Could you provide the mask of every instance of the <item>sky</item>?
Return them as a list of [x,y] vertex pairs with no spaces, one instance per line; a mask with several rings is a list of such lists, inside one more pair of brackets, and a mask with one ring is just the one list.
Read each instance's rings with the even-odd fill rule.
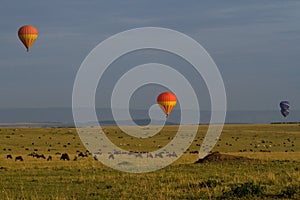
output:
[[[184,33],[199,42],[211,56],[217,65],[222,76],[226,90],[228,110],[277,110],[280,100],[290,100],[293,110],[300,110],[300,66],[300,1],[294,0],[262,0],[240,1],[236,0],[188,1],[87,1],[78,0],[66,1],[53,0],[50,4],[45,1],[16,1],[2,0],[0,10],[0,108],[33,108],[56,107],[72,107],[72,90],[76,74],[83,60],[94,47],[102,41],[115,34],[129,29],[141,27],[162,27],[171,29]],[[112,69],[124,66],[128,68],[133,65],[155,61],[175,66],[184,65],[180,59],[166,53],[143,51],[119,59],[113,64]],[[26,52],[17,35],[18,28],[26,24],[34,25],[39,31],[39,37],[32,47],[30,53]],[[105,94],[111,89],[121,70],[111,70],[106,79],[102,80],[99,90],[104,89],[96,94],[97,107],[109,107]],[[194,77],[191,70],[186,72],[192,83],[200,85],[196,91],[202,102],[204,110],[209,110],[210,106],[208,93],[204,81]],[[150,87],[146,86],[138,91],[135,98],[140,99],[144,95],[143,91],[153,91],[157,86]],[[140,100],[137,108],[144,103]]]

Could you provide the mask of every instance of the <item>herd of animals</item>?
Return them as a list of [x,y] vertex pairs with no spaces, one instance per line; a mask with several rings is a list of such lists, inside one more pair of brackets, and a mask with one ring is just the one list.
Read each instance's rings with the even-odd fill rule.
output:
[[[29,154],[26,155],[35,158],[47,159],[45,160],[50,161],[51,161],[53,157],[50,155],[46,158],[44,154],[39,154],[35,152],[33,152]],[[79,151],[77,151],[78,154],[74,157],[73,161],[75,161],[80,157],[84,158],[89,156],[92,155],[88,150],[84,153]],[[70,160],[70,156],[66,153],[62,153],[58,152],[54,155],[60,155],[60,160]],[[160,157],[158,158],[163,158],[163,154],[166,152],[161,152],[154,155],[156,156],[154,156],[150,153],[143,153],[146,154],[147,154],[147,158],[151,158],[156,157],[154,158]],[[144,154],[141,153],[131,151],[125,154],[133,155],[137,158],[142,158],[142,156]],[[114,159],[114,155],[122,154],[123,153],[117,151],[113,153],[109,153],[108,156],[109,159]],[[178,157],[176,153],[174,152],[172,153],[167,153],[166,156],[169,157]],[[24,161],[24,158],[21,156],[16,156],[15,159],[15,161]],[[6,158],[9,159],[13,159],[13,157],[11,154],[7,154]],[[96,154],[94,157],[95,160],[98,160]],[[198,151],[195,152],[198,153]],[[193,152],[192,152],[190,153],[195,153]]]
[[[31,152],[33,153],[27,154],[27,156],[35,158],[46,159],[44,160],[50,161],[54,158],[50,155],[46,158],[47,157],[43,154],[39,154],[35,152]],[[83,157],[81,158],[87,157],[92,154],[87,151],[85,153],[78,151],[77,152],[78,153],[73,159],[75,162],[78,158],[79,157]],[[54,154],[60,156],[60,160],[70,160],[70,156],[66,153],[62,153],[58,152]],[[14,160],[17,161],[24,161],[24,160],[23,156],[16,156]],[[6,158],[9,159],[13,159],[13,156],[11,154],[7,154]]]

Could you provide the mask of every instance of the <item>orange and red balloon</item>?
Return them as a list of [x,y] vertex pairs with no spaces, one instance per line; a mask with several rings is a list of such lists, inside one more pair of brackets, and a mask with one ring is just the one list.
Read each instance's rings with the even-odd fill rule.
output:
[[25,26],[20,27],[18,31],[18,36],[21,41],[24,45],[26,48],[28,52],[30,48],[37,38],[38,36],[38,29],[33,26],[29,25],[25,25]]
[[169,92],[164,92],[160,94],[157,98],[157,102],[166,115],[168,117],[172,110],[175,106],[177,102],[177,98],[176,97],[173,93]]

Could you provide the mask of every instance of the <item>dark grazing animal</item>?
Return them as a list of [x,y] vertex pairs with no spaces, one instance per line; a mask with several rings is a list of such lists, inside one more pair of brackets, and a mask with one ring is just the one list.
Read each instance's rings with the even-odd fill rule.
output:
[[39,154],[35,152],[31,152],[33,153],[28,154],[28,156],[32,156],[33,157],[46,159],[47,158],[43,155],[45,154]]
[[47,158],[43,155],[45,154],[36,154],[35,157],[37,158],[41,158],[45,159]]
[[158,157],[163,158],[163,157],[162,153],[164,152],[161,152],[154,155],[156,156],[154,157]]
[[73,161],[77,161],[77,156],[75,156],[73,160]]
[[78,157],[88,157],[88,155],[83,153],[84,152],[80,152],[78,155]]
[[94,160],[98,161],[97,155],[94,155],[93,159],[94,157]]
[[67,153],[63,153],[60,158],[60,160],[68,160],[69,162],[70,159],[68,154]]
[[147,153],[147,158],[153,158],[153,155],[151,153]]
[[22,161],[23,161],[23,160],[22,156],[17,156],[15,159],[15,161],[19,161],[17,160]]
[[115,160],[114,159],[114,155],[112,154],[110,154],[108,158],[111,159]]
[[26,156],[30,156],[35,157],[36,153],[37,152],[33,152],[29,154]]
[[52,156],[50,154],[47,159],[47,161],[48,161],[52,160]]
[[7,159],[12,159],[12,155],[8,154],[7,157]]

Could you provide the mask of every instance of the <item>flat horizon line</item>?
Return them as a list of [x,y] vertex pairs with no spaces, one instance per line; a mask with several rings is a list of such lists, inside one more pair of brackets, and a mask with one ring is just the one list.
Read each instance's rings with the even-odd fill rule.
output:
[[[17,109],[72,109],[72,107],[66,107],[54,106],[52,107],[0,107],[0,110]],[[265,109],[261,110],[255,109],[254,110],[250,109],[244,109],[238,110],[240,109],[234,110],[228,110],[225,112],[233,112],[250,111],[260,112],[265,111],[280,111],[279,107],[278,109],[270,110],[272,109]],[[132,109],[135,110],[148,110],[150,109],[137,108]],[[107,107],[106,108],[102,107],[101,107],[96,107],[96,109],[111,109]],[[206,110],[200,110],[200,112],[211,112],[211,110]],[[81,107],[77,109],[89,109],[91,108],[85,107]],[[116,108],[114,109],[123,110],[128,110],[125,108]],[[289,109],[292,111],[300,111],[300,109]],[[183,110],[193,111],[195,110],[191,108],[189,109],[185,109]],[[219,110],[218,110],[215,112],[224,112]],[[175,109],[173,110],[181,110],[179,109],[173,108]],[[157,110],[159,110],[158,108]]]

